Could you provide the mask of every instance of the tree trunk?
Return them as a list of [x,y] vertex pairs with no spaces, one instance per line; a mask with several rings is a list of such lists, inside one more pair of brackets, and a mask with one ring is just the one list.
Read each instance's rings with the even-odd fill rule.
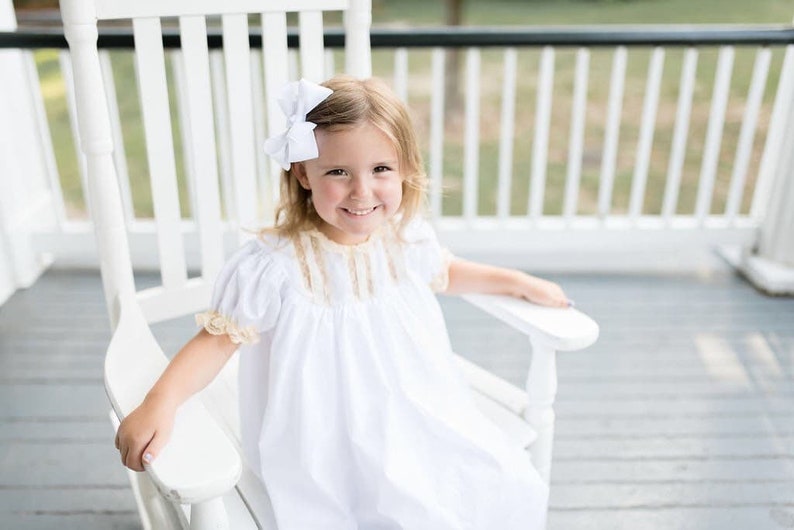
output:
[[[462,105],[461,101],[460,80],[460,52],[457,48],[447,50],[445,65],[445,116],[447,122],[459,115]],[[449,26],[461,26],[463,19],[463,0],[445,0],[445,24]]]

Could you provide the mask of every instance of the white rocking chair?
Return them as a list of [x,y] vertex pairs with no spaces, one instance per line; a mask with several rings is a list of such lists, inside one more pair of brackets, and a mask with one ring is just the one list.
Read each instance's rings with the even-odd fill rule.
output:
[[[361,77],[370,76],[370,0],[61,0],[61,12],[72,56],[81,146],[87,161],[89,206],[94,223],[106,300],[114,333],[106,355],[105,383],[116,423],[137,406],[168,362],[149,329],[149,323],[201,311],[209,302],[211,286],[227,252],[247,236],[240,228],[267,225],[257,214],[261,197],[271,211],[277,188],[277,168],[270,166],[271,179],[257,189],[257,156],[256,105],[268,100],[267,131],[281,131],[285,124],[272,96],[289,78],[286,12],[299,12],[301,77],[319,82],[326,77],[322,11],[344,11],[346,72]],[[265,487],[245,465],[239,453],[234,359],[214,383],[180,409],[170,443],[144,473],[129,473],[144,528],[205,528],[276,529]],[[548,309],[506,297],[470,296],[466,299],[529,336],[532,358],[526,393],[460,358],[460,365],[476,392],[481,408],[498,424],[527,447],[528,456],[547,482],[550,475],[556,387],[555,351],[582,349],[597,340],[598,327],[589,317],[573,309]],[[128,232],[114,162],[110,122],[97,47],[97,19],[133,19],[135,54],[153,197],[161,286],[135,292],[133,270]],[[183,128],[194,203],[192,223],[180,218],[161,26],[162,17],[179,17],[185,110]],[[208,15],[221,16],[226,99],[224,108],[232,182],[226,182],[226,219],[221,216],[217,155],[206,19]],[[249,14],[261,15],[264,64],[264,97],[256,91],[249,45]],[[188,279],[189,256],[200,255],[201,277]]]

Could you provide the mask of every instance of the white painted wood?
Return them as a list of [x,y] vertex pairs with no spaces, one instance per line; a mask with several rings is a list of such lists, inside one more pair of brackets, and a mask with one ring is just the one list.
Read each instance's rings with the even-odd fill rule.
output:
[[300,79],[299,72],[299,51],[292,49],[288,49],[287,53],[288,65],[288,81],[296,81]]
[[227,99],[225,81],[226,77],[225,70],[223,52],[216,50],[209,51],[211,90],[213,105],[213,112],[218,159],[221,195],[223,206],[223,216],[232,219],[236,218],[234,186],[232,174],[231,139],[229,119],[229,105]]
[[[43,162],[45,166],[49,189],[52,198],[51,206],[56,222],[54,229],[58,231],[66,221],[65,203],[61,186],[59,173],[54,153],[53,143],[43,99],[39,90],[34,90],[32,99],[35,115],[35,120],[39,134]],[[33,53],[28,53],[25,61],[27,81],[30,87],[40,87],[40,82]]]
[[321,11],[301,11],[298,16],[299,20],[301,76],[306,79],[313,82],[318,83],[323,82],[325,73],[323,33],[323,15]]
[[[758,246],[758,253],[760,257],[774,262],[788,269],[788,293],[794,292],[794,282],[791,281],[794,276],[794,211],[792,207],[794,203],[794,105],[790,105],[787,114],[781,117],[784,124],[784,133],[781,145],[775,178],[765,218],[761,226],[761,230]],[[787,95],[790,101],[794,99],[794,85],[789,85]]]
[[434,218],[439,218],[442,214],[443,177],[444,127],[444,90],[445,50],[441,48],[434,48],[432,52],[431,111],[430,125],[429,170],[430,189],[429,191],[431,210]]
[[772,53],[769,48],[765,47],[759,49],[757,53],[743,117],[741,130],[736,151],[725,210],[725,215],[729,218],[734,218],[739,214],[744,188],[746,184],[748,171],[761,107],[766,86]]
[[133,21],[136,48],[135,59],[150,176],[153,208],[158,230],[158,249],[163,286],[170,289],[177,289],[183,286],[187,279],[183,245],[179,226],[181,218],[178,195],[165,67],[165,60],[159,19],[147,19]]
[[404,102],[408,103],[408,52],[407,48],[396,48],[394,54],[394,64],[393,85],[395,94]]
[[325,50],[324,54],[325,60],[324,58],[325,70],[324,79],[329,79],[335,75],[336,71],[335,58],[333,49],[329,48]]
[[586,348],[597,340],[599,333],[599,327],[590,317],[573,308],[553,308],[541,306],[513,297],[500,295],[464,295],[464,299],[531,338],[534,346],[539,344],[554,350],[568,351]]
[[[235,448],[200,403],[195,396],[180,407],[169,442],[154,461],[145,467],[163,497],[182,504],[201,503],[225,493],[235,486],[241,472],[241,460]],[[124,303],[121,309],[121,319],[108,347],[105,363],[105,385],[113,409],[121,419],[137,407],[168,362],[136,305]]]
[[781,154],[781,146],[784,140],[786,120],[794,103],[789,96],[794,88],[794,45],[788,45],[786,49],[781,69],[781,73],[773,106],[764,149],[761,160],[750,212],[750,216],[754,218],[762,218],[769,201],[772,186]]
[[734,57],[734,47],[725,46],[720,49],[715,77],[715,82],[701,168],[695,211],[695,215],[701,219],[710,213],[718,165],[726,111],[728,102]]
[[680,187],[682,172],[686,155],[687,142],[696,75],[698,55],[698,49],[691,47],[685,51],[679,86],[679,93],[674,130],[672,140],[671,151],[666,179],[664,196],[661,215],[666,219],[670,219],[676,212]]
[[500,132],[497,203],[497,216],[504,218],[510,215],[513,165],[513,151],[515,139],[515,110],[517,67],[517,50],[513,48],[506,48],[504,55]]
[[576,214],[580,188],[583,154],[586,111],[589,74],[589,49],[581,48],[577,51],[576,60],[573,102],[571,114],[571,120],[568,163],[563,208],[562,212],[564,217],[569,218]]
[[266,125],[264,81],[262,68],[263,62],[261,50],[251,50],[251,64],[250,68],[252,79],[252,101],[254,121],[254,151],[256,159],[256,176],[258,207],[256,211],[259,219],[269,222],[274,216],[275,205],[272,190],[270,168],[270,161],[263,148],[266,136]]
[[[0,70],[4,75],[0,88],[0,265],[0,301],[3,301],[19,288],[31,287],[51,261],[49,257],[36,251],[33,246],[32,233],[56,222],[52,212],[53,197],[48,190],[51,178],[45,154],[46,144],[41,141],[43,134],[38,122],[33,119],[42,103],[33,55],[29,52],[13,49],[0,51]],[[7,20],[0,11],[0,30],[16,27],[12,9]]]
[[[286,43],[287,35],[286,15],[277,13],[264,13],[262,16],[263,52],[267,124],[266,137],[270,137],[281,132],[286,126],[286,119],[277,102],[280,91],[289,79],[287,49]],[[275,198],[279,197],[279,185],[281,169],[276,162],[270,159],[269,163],[270,187],[271,185],[270,196]]]
[[220,223],[220,214],[216,152],[212,111],[213,107],[210,91],[210,76],[205,21],[203,17],[180,17],[180,25],[188,93],[188,108],[191,118],[190,142],[195,164],[196,178],[195,184],[197,205],[194,217],[197,221],[201,245],[202,265],[202,273],[205,278],[214,278],[221,266],[224,259]]
[[599,185],[598,214],[602,218],[610,214],[616,167],[618,143],[621,120],[626,73],[627,57],[627,50],[625,46],[616,47],[611,73],[607,115]]
[[553,442],[555,423],[555,414],[553,407],[556,396],[558,383],[557,381],[556,352],[547,344],[531,338],[533,355],[526,383],[528,398],[527,408],[524,414],[525,418],[537,433],[537,439],[533,445],[531,455],[532,463],[540,476],[546,484],[550,484]]
[[69,117],[71,133],[74,140],[75,156],[79,173],[82,193],[89,215],[91,214],[90,209],[89,200],[86,195],[87,186],[87,172],[85,156],[81,149],[76,106],[77,106],[74,93],[74,79],[71,54],[62,50],[59,54],[59,63],[64,83],[67,107]]
[[466,61],[465,125],[464,136],[463,193],[463,216],[468,219],[472,219],[477,215],[478,209],[479,192],[478,188],[479,180],[480,86],[480,67],[481,61],[479,49],[471,48],[467,50]]
[[653,51],[650,61],[637,148],[635,166],[633,173],[628,216],[636,219],[643,211],[643,206],[650,163],[655,126],[664,62],[664,48],[656,47]]
[[81,148],[86,157],[87,179],[91,191],[88,195],[89,210],[94,221],[96,239],[102,267],[103,289],[112,328],[116,326],[122,301],[131,302],[135,292],[125,224],[112,155],[112,139],[107,108],[96,44],[98,34],[89,4],[76,2],[61,2],[65,36],[70,48],[70,54],[74,68],[74,90]]
[[217,497],[206,501],[195,503],[191,505],[191,511],[190,530],[227,530],[240,527],[233,527],[231,523],[221,498]]
[[188,191],[190,206],[190,215],[198,209],[195,186],[196,178],[194,159],[190,137],[191,125],[188,106],[187,85],[183,55],[180,49],[169,52],[169,57],[171,64],[174,82],[174,90],[177,107],[177,113],[179,122],[182,156],[182,167]]
[[345,44],[345,72],[356,77],[367,78],[372,76],[370,37],[370,28],[372,23],[371,0],[349,0],[349,9],[344,12],[344,25],[346,37]]
[[543,212],[543,203],[545,196],[545,192],[552,100],[554,73],[554,63],[555,57],[553,48],[546,46],[541,53],[540,69],[538,82],[535,127],[535,134],[533,140],[531,179],[528,206],[528,214],[530,218],[537,219]]
[[526,408],[527,398],[527,393],[459,355],[455,355],[455,360],[458,368],[464,376],[469,385],[476,391],[499,403],[507,410],[521,418]]
[[129,223],[134,217],[134,213],[125,149],[118,106],[110,54],[106,49],[99,52],[99,57],[106,94],[114,147],[114,159],[125,216]]
[[99,19],[119,19],[139,17],[159,17],[176,16],[236,14],[250,12],[281,12],[294,11],[341,10],[346,8],[349,3],[345,0],[270,0],[266,2],[259,0],[238,0],[219,2],[212,0],[195,0],[189,3],[178,0],[139,0],[133,3],[122,0],[103,0],[96,3],[96,14]]
[[[261,99],[259,103],[259,109],[254,110],[254,102],[258,100],[253,94],[252,88],[256,84],[261,88],[261,83],[253,83],[251,72],[252,65],[248,40],[248,24],[246,15],[224,15],[223,20],[224,46],[224,55],[226,70],[226,86],[229,120],[232,185],[228,191],[234,196],[234,212],[238,227],[254,228],[258,217],[256,176],[257,172],[255,140],[257,136],[255,129],[256,116],[261,112]],[[241,242],[244,234],[241,230],[240,234]]]

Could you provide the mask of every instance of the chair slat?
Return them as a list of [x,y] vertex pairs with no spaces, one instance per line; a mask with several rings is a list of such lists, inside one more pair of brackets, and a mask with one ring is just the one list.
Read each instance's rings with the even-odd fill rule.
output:
[[259,207],[255,210],[259,219],[271,220],[275,206],[272,201],[270,179],[270,161],[263,149],[266,133],[265,95],[264,88],[262,52],[258,50],[251,50],[250,64],[254,136],[254,151],[256,159],[256,174],[257,196]]
[[[278,104],[277,99],[281,89],[288,81],[287,30],[286,18],[284,14],[266,13],[262,15],[263,49],[267,122],[267,136],[269,137],[282,131],[286,124],[286,119]],[[270,164],[271,185],[270,195],[275,199],[279,196],[279,176],[281,170],[277,163],[271,159]]]
[[555,53],[553,47],[543,47],[541,54],[540,69],[538,83],[535,122],[535,134],[533,142],[533,151],[530,188],[528,206],[528,215],[535,220],[542,215],[547,171],[548,151],[554,72]]
[[107,50],[99,50],[99,56],[100,66],[106,95],[114,147],[113,155],[125,218],[128,223],[134,218],[134,210],[130,188],[129,175],[120,117],[110,54]]
[[223,214],[228,219],[236,219],[236,212],[234,194],[234,187],[232,175],[232,165],[229,116],[225,80],[225,70],[223,52],[216,50],[210,50],[209,55],[212,99],[214,112],[215,134],[217,149],[221,196],[223,207]]
[[394,91],[403,102],[408,102],[408,49],[403,47],[395,49],[394,56],[394,66],[393,83]]
[[759,115],[767,82],[772,53],[770,48],[760,48],[756,56],[753,73],[746,104],[732,172],[725,212],[725,216],[730,219],[735,219],[740,210],[743,192],[746,182]]
[[138,79],[152,193],[152,200],[158,235],[158,246],[161,274],[165,289],[177,289],[183,286],[187,279],[183,242],[180,227],[181,216],[179,205],[165,69],[160,20],[156,19],[137,19],[133,22],[136,51],[135,56]]
[[349,0],[349,10],[344,12],[344,24],[346,36],[345,41],[345,71],[350,75],[363,78],[369,78],[372,74],[370,36],[370,29],[372,20],[370,0]]
[[662,210],[662,216],[668,220],[675,216],[677,205],[683,167],[686,155],[687,142],[696,76],[698,56],[698,49],[691,47],[685,51],[681,74],[674,130],[672,139],[671,152],[668,164]]
[[324,61],[323,26],[323,15],[321,11],[304,11],[299,13],[300,50],[301,72],[301,76],[306,79],[313,82],[318,83],[323,81],[325,72]]
[[720,49],[718,61],[708,127],[707,131],[696,202],[695,215],[702,222],[709,215],[713,198],[714,184],[718,167],[720,150],[725,118],[729,96],[734,57],[734,48],[730,46],[725,46]]
[[[254,228],[257,217],[256,199],[257,195],[255,178],[256,172],[254,120],[250,50],[248,39],[248,24],[246,15],[225,15],[223,19],[224,53],[226,72],[226,88],[229,118],[230,148],[231,159],[233,163],[231,168],[233,184],[232,188],[237,222],[240,227]],[[239,236],[244,237],[241,230]]]
[[70,53],[66,51],[63,51],[58,54],[60,68],[62,73],[64,84],[67,108],[69,116],[69,120],[75,152],[83,197],[87,208],[89,203],[87,195],[88,186],[86,161],[85,156],[80,147],[76,103],[74,91],[73,68]]
[[790,45],[786,48],[775,98],[771,115],[771,119],[762,156],[750,212],[750,216],[755,219],[761,218],[765,214],[779,158],[780,151],[791,106],[794,102],[789,98],[794,90],[794,45]]
[[188,107],[187,84],[182,50],[177,49],[170,52],[167,56],[170,60],[174,84],[174,88],[182,151],[182,166],[189,197],[191,216],[197,209],[195,187],[196,179],[195,175],[194,158],[192,154],[192,143],[190,139],[190,115]]
[[479,161],[480,93],[480,50],[476,48],[469,48],[467,52],[465,115],[464,150],[463,189],[463,216],[468,219],[474,219],[478,212],[478,183]]
[[126,0],[104,0],[97,3],[96,14],[98,19],[127,19],[139,17],[164,17],[235,14],[250,12],[285,12],[311,10],[342,10],[348,7],[349,0],[269,0],[265,3],[261,0],[225,0],[221,2],[214,0],[194,0],[188,4],[175,0],[137,0],[133,3]]
[[618,143],[623,103],[623,97],[625,85],[627,58],[627,50],[625,46],[621,46],[615,49],[611,73],[608,101],[607,119],[605,127],[603,152],[599,183],[598,215],[603,218],[610,214],[616,167]]
[[325,66],[325,70],[324,79],[329,79],[336,74],[336,70],[334,50],[329,48],[324,51],[325,58],[324,62]]
[[180,29],[187,86],[187,106],[190,117],[190,132],[189,139],[194,160],[196,204],[196,210],[192,213],[198,225],[202,264],[202,273],[205,278],[214,278],[221,266],[224,258],[219,198],[217,162],[209,65],[205,18],[196,16],[180,17]]
[[657,47],[653,50],[649,67],[637,148],[635,165],[633,174],[629,206],[629,216],[633,221],[642,214],[651,156],[662,77],[665,53],[664,48]]
[[429,157],[430,202],[432,215],[435,219],[442,215],[443,176],[444,117],[444,88],[445,50],[441,48],[434,48],[432,52],[431,66],[432,72],[431,113]]
[[497,216],[503,219],[510,215],[513,162],[513,152],[515,137],[515,114],[517,67],[517,48],[507,48],[504,53],[503,82],[501,109],[501,115],[498,175],[497,206]]
[[581,48],[577,51],[576,60],[572,114],[570,134],[568,164],[563,207],[563,217],[570,218],[576,214],[579,195],[582,167],[584,139],[590,56],[588,48]]

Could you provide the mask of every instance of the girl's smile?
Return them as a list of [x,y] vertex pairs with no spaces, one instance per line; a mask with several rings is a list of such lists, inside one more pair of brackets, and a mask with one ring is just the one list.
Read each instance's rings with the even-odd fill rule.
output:
[[367,240],[371,234],[389,220],[399,209],[402,199],[402,176],[400,172],[398,155],[391,139],[378,128],[370,123],[362,123],[348,128],[332,131],[320,129],[315,130],[319,153],[318,158],[295,164],[293,169],[301,185],[312,192],[312,202],[322,222],[318,228],[330,239],[341,244],[356,244]]

